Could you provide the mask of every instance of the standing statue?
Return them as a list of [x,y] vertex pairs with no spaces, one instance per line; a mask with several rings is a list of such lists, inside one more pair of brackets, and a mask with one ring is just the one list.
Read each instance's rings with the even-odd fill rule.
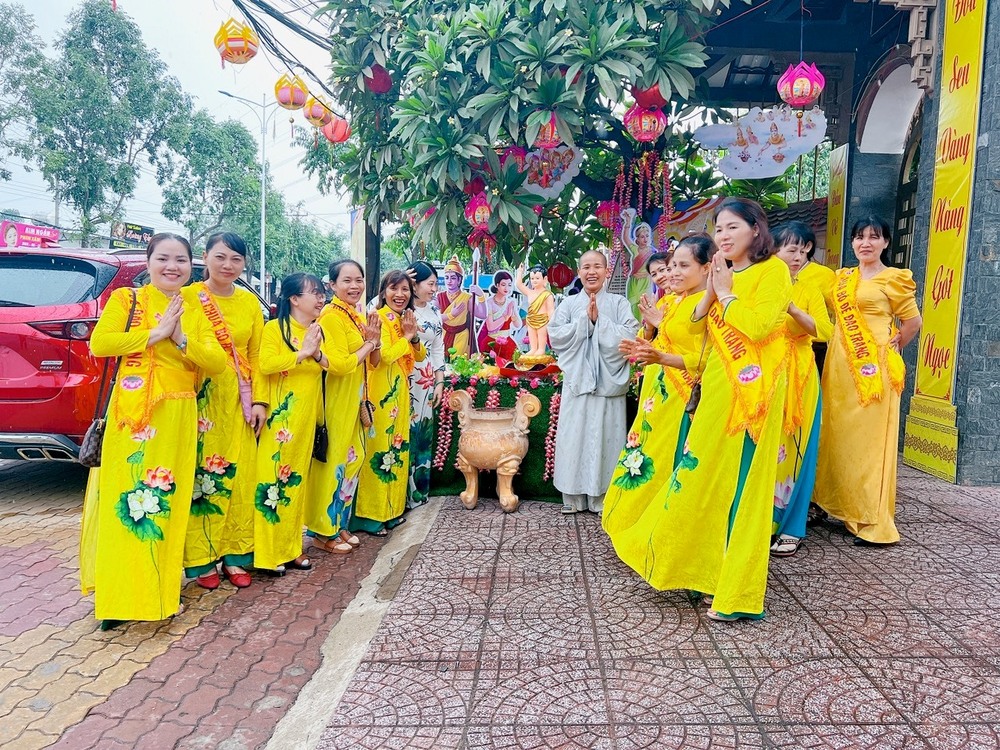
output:
[[472,310],[472,296],[461,289],[465,274],[456,254],[444,266],[445,290],[438,293],[436,297],[437,306],[441,313],[442,323],[444,331],[444,350],[450,359],[452,348],[457,355],[468,356],[470,352],[471,331],[473,323]]
[[517,290],[528,299],[528,304],[526,320],[530,347],[527,355],[533,357],[545,357],[548,344],[548,326],[555,309],[555,299],[549,288],[547,270],[541,265],[532,266],[528,271],[530,285],[524,284],[524,263],[517,268]]

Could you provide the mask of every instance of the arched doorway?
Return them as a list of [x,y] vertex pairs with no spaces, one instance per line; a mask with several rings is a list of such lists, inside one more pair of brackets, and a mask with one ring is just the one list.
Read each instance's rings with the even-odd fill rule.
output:
[[921,152],[923,103],[916,112],[907,138],[900,173],[895,216],[894,238],[891,265],[900,268],[909,268],[912,254],[917,201],[919,164]]

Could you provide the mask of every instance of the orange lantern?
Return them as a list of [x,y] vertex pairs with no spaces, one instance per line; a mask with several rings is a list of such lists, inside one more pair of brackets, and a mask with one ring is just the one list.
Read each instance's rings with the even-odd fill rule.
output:
[[277,102],[281,107],[290,110],[294,110],[301,109],[305,104],[309,95],[305,84],[300,77],[296,76],[292,77],[285,73],[276,83],[274,89]]
[[332,121],[334,116],[328,104],[322,98],[310,97],[305,103],[303,109],[303,113],[306,120],[316,128],[321,128]]
[[548,122],[542,125],[535,139],[533,146],[541,149],[558,147],[562,142],[561,138],[558,133],[556,125],[556,114],[553,112]]
[[346,141],[351,135],[351,126],[347,121],[338,117],[334,116],[331,121],[327,123],[322,127],[322,131],[325,137],[332,143],[341,143]]
[[223,62],[228,62],[239,65],[245,64],[256,56],[259,45],[259,38],[250,26],[231,18],[221,25],[213,40]]

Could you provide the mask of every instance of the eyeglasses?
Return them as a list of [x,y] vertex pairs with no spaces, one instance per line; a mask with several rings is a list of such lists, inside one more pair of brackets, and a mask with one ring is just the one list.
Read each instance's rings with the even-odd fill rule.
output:
[[308,295],[313,296],[319,298],[325,298],[326,296],[325,292],[318,290],[312,290],[308,291],[305,291],[300,294],[295,296],[304,296]]

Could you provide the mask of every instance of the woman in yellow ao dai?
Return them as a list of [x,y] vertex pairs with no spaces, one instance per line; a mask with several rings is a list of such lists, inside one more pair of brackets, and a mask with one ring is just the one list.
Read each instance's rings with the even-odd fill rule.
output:
[[769,407],[784,400],[787,381],[787,346],[782,326],[791,295],[791,280],[786,264],[770,256],[772,247],[766,217],[758,204],[743,198],[727,198],[715,209],[715,238],[720,250],[712,260],[707,291],[694,312],[700,331],[708,330],[701,400],[689,433],[687,447],[665,490],[650,504],[634,526],[612,539],[619,556],[657,589],[682,588],[708,594],[713,606],[708,617],[719,620],[762,617],[767,576],[777,452],[781,437],[782,410]]
[[112,293],[91,336],[91,350],[98,357],[122,357],[109,405],[101,456],[102,468],[90,471],[81,537],[81,581],[84,594],[95,591],[95,614],[105,629],[127,620],[160,620],[175,614],[180,606],[183,555],[196,463],[197,415],[195,396],[202,375],[217,376],[225,368],[225,358],[200,308],[184,304],[179,291],[191,278],[191,248],[186,239],[166,233],[153,236],[147,250],[150,283],[137,290],[121,288]]
[[255,567],[283,573],[287,569],[310,569],[312,563],[301,553],[308,481],[321,402],[321,376],[329,361],[324,348],[321,328],[315,321],[324,308],[325,294],[322,281],[311,274],[297,273],[283,278],[277,318],[264,325],[260,352],[260,371],[268,379],[268,417],[260,437],[257,464],[257,482],[254,500],[255,512]]
[[639,399],[639,411],[630,430],[604,502],[602,525],[613,540],[617,533],[634,525],[665,485],[681,458],[691,420],[685,409],[697,378],[703,336],[695,333],[690,319],[704,293],[711,257],[716,249],[708,235],[686,237],[677,247],[672,258],[664,253],[655,253],[646,266],[655,286],[671,290],[658,301],[654,311],[645,295],[639,302],[646,336],[654,337],[651,344],[644,340],[625,340],[621,350],[629,359],[645,362]]
[[887,250],[891,242],[890,228],[884,220],[873,216],[859,220],[851,230],[852,246],[860,267],[839,269],[834,293],[837,319],[822,379],[824,402],[815,502],[829,514],[844,521],[856,544],[887,544],[900,540],[894,522],[900,399],[906,370],[900,352],[916,336],[922,321],[915,300],[915,286],[910,271],[887,267]]
[[319,318],[330,363],[326,378],[326,405],[325,422],[330,436],[327,462],[314,461],[310,473],[306,512],[306,526],[315,546],[335,554],[349,554],[361,541],[348,531],[365,451],[366,434],[360,419],[361,400],[366,399],[366,372],[376,367],[380,359],[381,337],[381,318],[373,311],[366,320],[357,310],[365,290],[364,270],[354,260],[340,260],[330,265],[329,277],[334,296]]
[[823,296],[817,287],[800,281],[798,275],[802,266],[808,262],[807,254],[815,243],[815,237],[809,228],[799,222],[790,222],[775,231],[776,256],[787,264],[793,277],[792,300],[784,324],[790,347],[788,387],[784,410],[785,416],[784,432],[777,459],[778,469],[774,498],[774,541],[770,551],[776,556],[789,556],[795,553],[806,534],[806,523],[814,486],[820,433],[820,382],[813,346],[813,342],[827,342],[832,331],[832,325]]
[[246,569],[252,564],[254,533],[254,496],[256,481],[257,438],[267,416],[266,380],[259,371],[258,357],[265,318],[257,297],[235,283],[245,269],[246,245],[240,236],[229,232],[209,236],[204,257],[207,280],[183,288],[185,306],[202,309],[228,362],[224,372],[204,379],[198,392],[198,457],[185,550],[185,574],[206,589],[215,589],[221,584],[216,565],[221,560],[223,575],[238,588],[248,587],[252,581]]
[[422,361],[427,352],[419,338],[417,322],[412,307],[413,285],[409,276],[401,271],[391,271],[382,279],[378,301],[378,314],[381,319],[381,355],[377,366],[368,372],[368,389],[375,411],[372,429],[367,440],[365,461],[362,466],[355,512],[351,522],[351,530],[358,530],[380,536],[403,521],[409,478],[409,444],[411,409],[408,377],[418,361]]

